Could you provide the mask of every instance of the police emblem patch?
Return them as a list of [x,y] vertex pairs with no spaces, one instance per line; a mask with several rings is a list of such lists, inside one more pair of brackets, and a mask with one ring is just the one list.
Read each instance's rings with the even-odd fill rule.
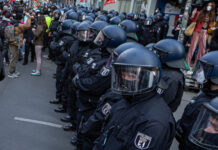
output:
[[102,108],[102,112],[105,116],[109,114],[111,109],[111,105],[108,103],[106,103]]
[[134,143],[137,148],[141,150],[144,150],[149,148],[152,138],[152,137],[149,136],[142,133],[138,132],[135,139]]
[[111,70],[105,67],[103,67],[100,72],[101,75],[103,76],[107,76],[109,73],[110,71]]
[[94,60],[93,58],[89,58],[87,61],[87,63],[88,65],[92,63]]
[[157,93],[160,95],[162,95],[164,91],[163,89],[159,88],[157,88]]
[[95,69],[96,65],[96,63],[93,63],[91,68],[94,69]]

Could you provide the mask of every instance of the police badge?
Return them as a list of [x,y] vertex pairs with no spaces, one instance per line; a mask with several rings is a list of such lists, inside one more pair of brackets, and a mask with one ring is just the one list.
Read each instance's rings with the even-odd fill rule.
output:
[[138,132],[135,139],[134,143],[137,148],[141,150],[144,150],[149,148],[152,138],[152,137],[149,136],[142,133]]
[[108,103],[106,103],[102,108],[102,113],[106,116],[110,113],[111,107],[112,106]]
[[109,73],[110,71],[111,70],[105,67],[103,67],[100,72],[101,75],[103,76],[107,76]]

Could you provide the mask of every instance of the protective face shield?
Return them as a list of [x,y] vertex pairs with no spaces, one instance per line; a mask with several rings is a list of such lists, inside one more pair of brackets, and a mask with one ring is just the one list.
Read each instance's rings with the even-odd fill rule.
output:
[[147,91],[148,91],[152,90],[152,88],[157,79],[159,71],[154,70],[144,67],[133,66],[121,65],[114,64],[113,66],[112,64],[112,90],[120,94],[124,95],[128,95],[141,94]]
[[152,20],[145,20],[144,23],[145,26],[152,25]]
[[99,32],[93,29],[89,29],[89,39],[92,41],[95,39],[98,33]]
[[210,150],[214,149],[212,150],[218,149],[218,114],[209,110],[210,109],[203,108],[199,114],[197,120],[196,120],[189,136],[189,139],[191,142],[199,147]]
[[105,47],[109,41],[109,39],[105,36],[104,35],[102,31],[100,31],[94,41],[94,45],[95,44],[100,47]]
[[78,38],[79,40],[84,42],[89,41],[90,41],[89,35],[89,31],[78,31],[77,34],[78,34]]
[[212,10],[212,6],[207,6],[207,11],[211,11]]
[[[209,79],[210,77],[209,76],[213,69],[213,65],[199,61],[198,62],[199,66],[196,68],[193,74],[193,78],[197,80],[198,83],[202,84],[206,82],[208,78]],[[217,81],[218,79],[211,79],[212,83],[214,81]]]

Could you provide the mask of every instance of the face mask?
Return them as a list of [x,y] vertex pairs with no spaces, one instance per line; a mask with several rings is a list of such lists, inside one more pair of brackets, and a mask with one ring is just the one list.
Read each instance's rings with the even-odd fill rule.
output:
[[211,6],[207,6],[207,11],[211,11],[212,7]]

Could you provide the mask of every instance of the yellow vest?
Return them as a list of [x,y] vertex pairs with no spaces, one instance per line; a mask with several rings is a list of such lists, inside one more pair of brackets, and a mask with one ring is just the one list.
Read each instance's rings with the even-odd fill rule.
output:
[[52,18],[48,16],[45,16],[45,19],[48,29],[45,31],[48,32],[48,30],[51,24],[52,20]]

